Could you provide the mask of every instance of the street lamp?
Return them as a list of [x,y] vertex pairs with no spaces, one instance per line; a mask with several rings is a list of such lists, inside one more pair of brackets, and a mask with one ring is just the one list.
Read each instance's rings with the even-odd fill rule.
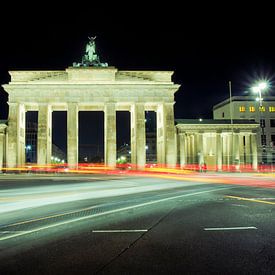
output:
[[[256,86],[252,87],[252,90],[253,92],[258,94],[258,96],[255,100],[259,102],[259,109],[260,115],[259,115],[261,131],[262,135],[261,142],[262,148],[262,152],[265,152],[265,148],[266,142],[265,134],[264,130],[265,124],[261,114],[262,111],[263,113],[263,102],[262,91],[266,90],[268,88],[268,84],[265,82],[261,82]],[[264,161],[263,155],[262,157],[262,161]]]
[[259,101],[260,105],[261,108],[262,106],[263,99],[262,96],[262,91],[266,89],[268,86],[266,82],[261,82],[256,86],[252,87],[252,91],[255,93],[258,93],[259,97],[256,98],[256,101]]

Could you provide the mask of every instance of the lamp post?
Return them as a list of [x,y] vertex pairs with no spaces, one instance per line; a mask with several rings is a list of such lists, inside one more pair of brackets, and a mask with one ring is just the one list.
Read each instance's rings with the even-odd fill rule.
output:
[[263,155],[265,152],[266,141],[264,127],[265,129],[265,122],[262,117],[261,113],[263,110],[263,102],[262,91],[266,90],[268,86],[269,85],[265,82],[261,82],[256,86],[252,87],[252,90],[253,92],[258,94],[258,96],[255,101],[259,101],[259,110],[260,114],[259,117],[260,121],[261,133],[262,137],[261,137],[262,155],[262,162],[264,162],[264,157]]

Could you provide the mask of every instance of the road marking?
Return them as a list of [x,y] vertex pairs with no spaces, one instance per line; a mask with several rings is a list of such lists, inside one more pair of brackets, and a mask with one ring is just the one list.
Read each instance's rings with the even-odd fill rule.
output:
[[224,197],[231,198],[240,200],[249,201],[263,203],[268,204],[275,205],[275,202],[272,202],[261,200],[251,198],[247,198],[235,196],[226,196]]
[[267,198],[257,197],[259,198],[249,198],[252,199],[256,200],[254,199],[261,200],[275,200],[275,198],[269,198],[271,197]]
[[94,230],[91,232],[96,233],[129,233],[142,232],[146,232],[149,230],[145,229],[138,229],[136,230]]
[[252,226],[248,227],[235,227],[219,228],[204,228],[205,231],[216,231],[231,230],[244,230],[253,229],[257,229],[256,227]]
[[223,188],[218,188],[209,190],[186,194],[171,197],[154,201],[152,201],[145,203],[135,205],[121,208],[104,212],[77,218],[70,220],[57,223],[46,226],[41,227],[31,230],[27,232],[24,232],[5,237],[1,237],[0,240],[1,241],[17,237],[36,232],[56,227],[68,224],[75,222],[84,220],[97,217],[104,216],[104,215],[117,213],[123,211],[129,210],[134,208],[138,208],[158,203],[175,199],[182,197],[186,197],[206,193],[223,190],[226,189],[231,189],[235,187],[225,187],[227,188],[221,187]]
[[25,233],[28,232],[30,231],[0,231],[0,234],[7,234],[14,233],[18,233],[21,232],[19,233],[23,232]]
[[248,208],[248,206],[246,205],[232,204],[230,205],[235,206]]

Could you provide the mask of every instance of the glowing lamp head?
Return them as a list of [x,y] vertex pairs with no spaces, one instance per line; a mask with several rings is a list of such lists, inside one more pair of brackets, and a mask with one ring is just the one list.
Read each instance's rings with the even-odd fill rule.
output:
[[252,92],[255,93],[259,93],[260,89],[261,90],[258,86],[254,86],[253,88],[252,86]]
[[259,84],[259,88],[262,90],[267,88],[267,83],[266,82],[262,82],[260,83]]

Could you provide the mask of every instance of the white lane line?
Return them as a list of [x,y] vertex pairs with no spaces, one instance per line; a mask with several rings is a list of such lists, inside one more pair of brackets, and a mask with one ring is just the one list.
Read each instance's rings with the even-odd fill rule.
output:
[[205,231],[216,231],[231,230],[246,230],[253,229],[257,229],[256,227],[252,226],[248,227],[233,227],[217,228],[204,228]]
[[8,234],[19,233],[23,233],[21,232],[26,233],[27,233],[30,231],[0,231],[0,234]]
[[129,210],[134,208],[138,208],[158,203],[175,199],[182,197],[186,197],[206,193],[235,188],[233,187],[225,187],[227,188],[222,187],[224,188],[219,188],[203,191],[192,193],[175,196],[167,198],[140,204],[135,205],[121,208],[91,215],[83,217],[81,217],[70,220],[57,223],[46,226],[41,227],[31,230],[27,232],[24,232],[5,237],[0,237],[0,241],[2,241],[13,238],[28,234],[60,226],[68,224],[79,221],[102,216],[109,214],[117,213],[123,211]]
[[146,232],[149,230],[145,229],[138,229],[136,230],[94,230],[91,232],[96,233],[129,233],[142,232]]
[[230,205],[235,206],[248,208],[250,206],[245,205],[233,204]]

